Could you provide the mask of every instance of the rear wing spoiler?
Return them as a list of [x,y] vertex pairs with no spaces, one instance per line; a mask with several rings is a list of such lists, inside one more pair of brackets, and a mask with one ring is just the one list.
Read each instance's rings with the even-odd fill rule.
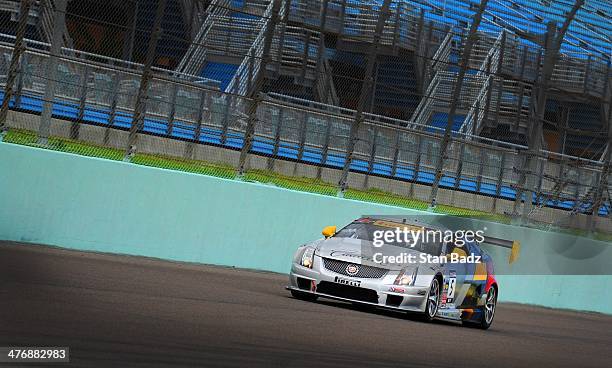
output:
[[505,248],[510,249],[510,254],[508,262],[511,264],[517,260],[519,255],[520,249],[520,242],[515,240],[508,240],[487,236],[485,236],[483,242],[488,244]]

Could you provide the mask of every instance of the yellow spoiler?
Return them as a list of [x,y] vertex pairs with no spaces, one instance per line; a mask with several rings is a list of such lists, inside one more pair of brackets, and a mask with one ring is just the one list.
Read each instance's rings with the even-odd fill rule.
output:
[[510,249],[510,254],[508,262],[511,264],[517,260],[519,255],[520,249],[520,242],[515,240],[508,240],[487,236],[484,237],[484,242],[491,245],[498,246]]

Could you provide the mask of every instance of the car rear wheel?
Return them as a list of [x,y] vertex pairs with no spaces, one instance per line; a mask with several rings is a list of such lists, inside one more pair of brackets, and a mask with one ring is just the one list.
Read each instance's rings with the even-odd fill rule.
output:
[[485,305],[479,310],[482,312],[480,316],[480,321],[463,321],[463,324],[468,327],[480,328],[484,330],[488,329],[493,323],[493,317],[495,317],[495,309],[497,306],[497,290],[495,287],[491,287],[487,293],[487,296],[485,300]]
[[423,315],[423,319],[428,322],[432,321],[435,317],[437,313],[439,305],[440,295],[440,284],[438,278],[434,278],[431,284],[426,302],[425,311]]
[[478,326],[479,328],[487,330],[492,324],[495,314],[497,299],[497,290],[495,287],[491,287],[488,292],[486,297],[485,304],[482,310],[482,318]]
[[308,293],[302,292],[295,290],[290,290],[292,296],[297,299],[307,301],[316,301],[317,297],[318,296]]

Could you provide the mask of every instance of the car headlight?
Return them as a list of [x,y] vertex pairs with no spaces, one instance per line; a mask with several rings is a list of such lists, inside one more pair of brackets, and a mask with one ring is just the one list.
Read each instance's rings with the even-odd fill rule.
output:
[[300,264],[301,265],[308,268],[312,268],[313,267],[314,257],[314,253],[315,249],[310,247],[307,247],[302,255],[301,259]]
[[402,269],[396,278],[393,285],[411,286],[415,284],[418,267],[416,267],[412,273],[408,274],[406,268]]

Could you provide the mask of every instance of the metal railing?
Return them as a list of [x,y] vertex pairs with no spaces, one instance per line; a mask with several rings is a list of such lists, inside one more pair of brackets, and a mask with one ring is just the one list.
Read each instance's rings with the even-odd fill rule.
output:
[[212,15],[213,20],[211,28],[207,33],[204,43],[208,55],[217,55],[226,56],[230,58],[237,58],[244,55],[244,50],[248,50],[253,44],[259,32],[262,23],[260,19],[244,18],[231,15]]
[[204,17],[205,18],[192,42],[189,46],[188,49],[176,68],[177,72],[186,74],[197,75],[201,70],[206,59],[206,51],[205,43],[212,28],[216,17],[226,15],[230,12],[229,8],[230,0],[212,0],[206,9]]
[[[367,113],[364,124],[359,133],[359,143],[356,148],[356,161],[368,166],[372,163],[378,166],[378,171],[386,170],[388,176],[399,176],[398,179],[416,179],[418,172],[422,177],[432,173],[441,138],[441,132],[429,132],[407,128],[407,122]],[[263,139],[280,139],[279,144],[283,145],[288,142],[296,145],[296,156],[299,149],[311,152],[324,149],[320,154],[324,157],[344,155],[354,111],[345,109],[340,110],[326,109],[320,103],[304,107],[305,101],[285,96],[271,95],[274,99],[265,101],[263,105],[277,110],[269,115],[291,117],[286,120],[269,120],[267,114],[261,113],[256,134]],[[521,153],[527,148],[498,141],[486,141],[479,137],[465,134],[454,137],[444,168],[445,176],[466,181],[473,181],[477,186],[490,185],[494,188],[493,194],[508,198],[518,183],[518,175],[514,169],[518,164]],[[561,200],[569,200],[577,195],[584,195],[595,185],[597,173],[601,168],[601,164],[595,161],[562,155],[543,150],[540,154],[542,158],[544,172],[549,176],[540,186],[542,196],[559,197],[559,193],[552,192],[553,185],[561,179],[563,174],[559,172],[560,163],[569,159],[577,162],[576,169],[585,180],[581,184],[577,182],[561,191]],[[277,128],[282,130],[279,138],[275,136]],[[407,177],[397,174],[411,172]],[[266,123],[276,121],[278,126]],[[326,136],[329,131],[332,136]],[[364,167],[364,172],[369,171]]]
[[[37,1],[33,1],[33,5],[30,11],[29,16],[35,21],[43,39],[48,42],[50,42],[53,31],[53,15],[55,6],[54,4],[54,0],[41,0]],[[5,11],[17,15],[19,12],[19,1],[2,0],[4,1],[0,1],[0,11]],[[73,48],[73,41],[69,34],[66,26],[64,25],[63,35],[62,39],[64,47]]]
[[294,26],[287,26],[284,31],[281,44],[280,30],[275,30],[275,34],[272,43],[271,53],[273,62],[270,65],[278,75],[287,75],[297,77],[300,82],[308,84],[306,80],[315,81],[319,76],[319,71],[316,70],[318,57],[321,50],[318,49],[320,33],[318,32]]
[[[450,57],[452,52],[453,44],[452,46],[454,35],[450,29],[438,47],[436,51],[431,59],[431,61],[427,60],[425,73],[426,77],[423,81],[424,85],[428,85],[431,81],[433,75],[439,71],[445,71],[449,68],[450,62]],[[423,59],[427,59],[425,50],[423,55]],[[423,43],[424,46],[426,43]]]
[[[261,66],[263,57],[263,51],[264,40],[267,32],[274,31],[270,29],[271,25],[271,18],[274,2],[271,1],[262,16],[257,22],[256,30],[258,31],[257,35],[251,45],[249,49],[230,82],[224,91],[240,96],[245,96],[249,91],[254,79],[258,72]],[[281,15],[284,8],[286,2],[283,2],[281,6]]]
[[[135,73],[141,73],[143,69],[143,64],[124,60],[65,47],[61,47],[62,58],[76,62],[85,63],[90,63],[102,67],[129,71]],[[218,89],[220,84],[219,81],[194,75],[191,75],[153,66],[152,70],[161,77],[168,78],[181,78],[203,86],[208,86],[209,88]],[[30,52],[38,52],[42,54],[48,54],[50,49],[49,43],[28,39],[23,39]],[[0,33],[0,46],[3,48],[12,48],[15,40],[15,36]]]
[[[43,35],[43,37],[47,42],[51,42],[53,30],[53,21],[55,5],[55,0],[42,0],[38,2],[39,6],[39,26]],[[62,34],[63,46],[69,48],[73,48],[73,42],[70,36],[65,24],[64,23]]]
[[186,0],[180,0],[179,4],[183,15],[184,21],[188,26],[187,28],[190,33],[189,36],[191,40],[194,40],[198,30],[204,21],[206,16],[205,14],[206,10],[203,2],[198,1]]
[[[276,94],[270,94],[258,106],[252,153],[327,167],[340,170],[346,154],[349,131],[356,111]],[[236,108],[229,108],[229,100],[244,99],[179,79],[156,75],[151,84],[142,133],[203,144],[212,144],[234,149],[241,146],[245,130],[244,104],[236,104]],[[55,96],[56,116],[113,129],[129,129],[141,73],[134,69],[124,69],[63,56],[59,64],[59,78]],[[355,148],[354,171],[398,181],[409,181],[425,185],[431,184],[442,135],[439,129],[427,129],[414,123],[374,114],[364,114],[364,121],[358,133],[359,141]],[[526,147],[466,134],[459,134],[453,137],[443,169],[445,180],[441,187],[511,200],[518,184],[518,175],[514,168],[520,160]],[[543,151],[538,152],[542,173],[532,174],[540,177],[539,191],[541,198],[546,198],[545,206],[560,206],[565,201],[574,201],[587,195],[598,182],[604,163]],[[46,83],[44,65],[48,55],[43,51],[28,49],[25,56],[14,108],[35,113],[40,105]],[[569,160],[578,163],[574,166],[580,180],[568,181],[562,165]],[[13,47],[0,44],[2,70],[5,70]],[[560,189],[554,185],[562,181],[568,183]]]
[[[452,88],[453,79],[449,79],[449,74],[447,70],[450,64],[450,57],[452,50],[452,44],[454,36],[452,31],[448,30],[445,36],[433,55],[431,61],[427,60],[421,68],[426,68],[420,72],[424,76],[423,81],[425,87],[424,93],[410,120],[416,123],[416,125],[428,125],[430,117],[436,109],[434,105],[439,102],[437,100],[444,88]],[[426,50],[420,50],[423,56],[425,60]],[[448,95],[446,96],[450,99],[451,89],[447,89]],[[444,84],[446,87],[439,87]]]
[[[458,54],[461,46],[462,33],[456,28],[451,31],[455,34],[448,40],[448,25],[430,21],[424,23],[416,8],[401,0],[392,1],[391,14],[386,23],[381,38],[381,45],[403,48],[416,51],[426,59],[430,56],[423,51],[425,31],[423,27],[433,29],[434,35],[430,47],[440,44],[452,46],[437,49]],[[552,87],[570,92],[587,93],[597,96],[603,96],[604,86],[601,80],[605,79],[609,62],[600,56],[583,53],[565,53],[560,58],[555,67],[551,81]],[[326,30],[343,35],[340,42],[371,42],[374,28],[380,9],[376,4],[361,2],[347,2],[339,0],[329,0],[326,21]],[[215,20],[227,19],[228,5],[219,0],[213,0],[207,9],[207,16],[196,37],[176,70],[190,74],[198,74],[204,63],[207,50],[207,42],[222,42],[218,40],[231,24],[215,27],[216,31],[211,33]],[[537,74],[539,66],[535,64],[536,56],[540,51],[539,47],[528,45],[513,33],[508,31],[500,73],[504,73],[527,80],[533,80]],[[290,21],[315,26],[321,24],[320,3],[306,0],[292,0],[289,16]],[[469,66],[477,69],[486,59],[493,43],[499,44],[499,36],[496,40],[484,32],[480,32]],[[245,50],[244,45],[253,37],[225,39],[225,47],[241,53]],[[261,6],[270,3],[264,0],[248,0],[242,5],[244,9],[261,11]],[[426,87],[433,77],[432,69],[420,64],[423,60],[417,63],[417,69],[425,69],[427,74],[420,82]],[[433,57],[432,64],[445,59],[442,54]],[[214,44],[208,51],[223,49],[219,44]],[[455,46],[451,39],[459,39]],[[219,18],[211,15],[222,16],[227,18]],[[283,1],[283,8],[288,1]]]

